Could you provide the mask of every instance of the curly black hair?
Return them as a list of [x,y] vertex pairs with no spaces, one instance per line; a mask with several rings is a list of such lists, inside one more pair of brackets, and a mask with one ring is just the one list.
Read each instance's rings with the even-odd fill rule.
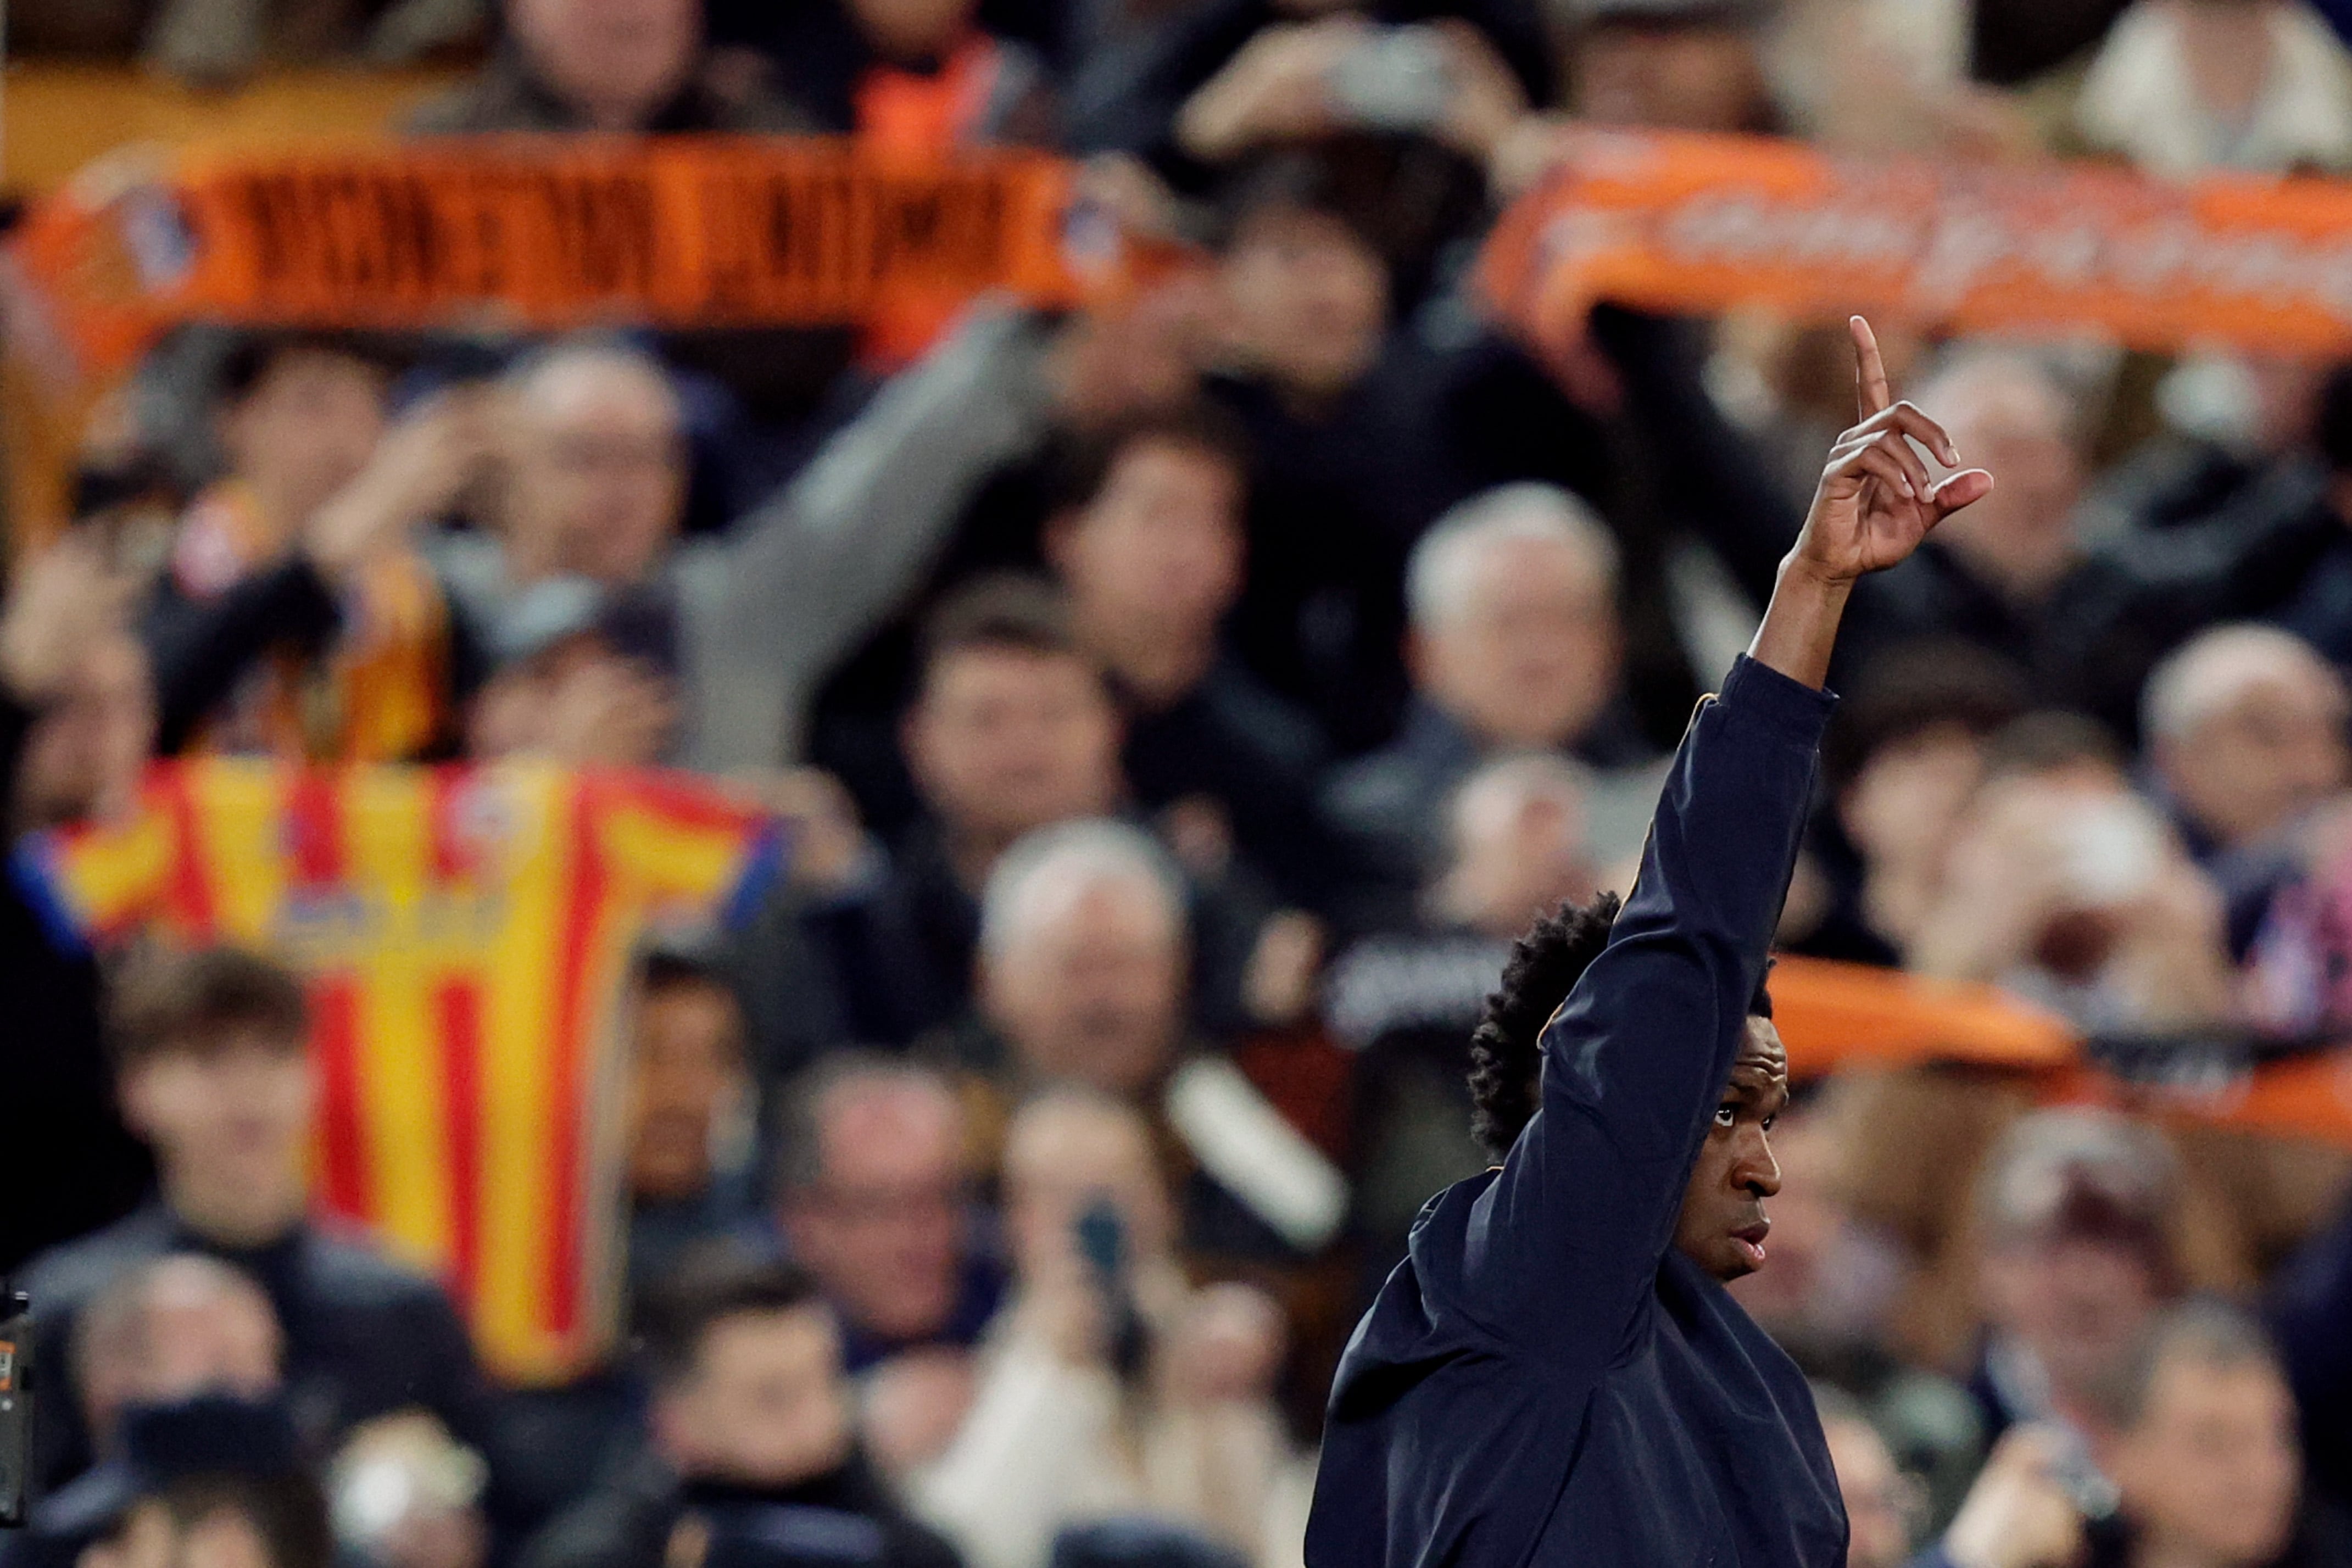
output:
[[[1599,894],[1589,905],[1564,902],[1554,914],[1540,918],[1514,945],[1497,989],[1488,996],[1481,1020],[1472,1037],[1469,1083],[1473,1103],[1473,1134],[1494,1159],[1502,1160],[1536,1113],[1539,1092],[1542,1030],[1607,943],[1622,902],[1614,893]],[[1749,1013],[1766,1019],[1772,1017],[1769,996],[1760,977]]]

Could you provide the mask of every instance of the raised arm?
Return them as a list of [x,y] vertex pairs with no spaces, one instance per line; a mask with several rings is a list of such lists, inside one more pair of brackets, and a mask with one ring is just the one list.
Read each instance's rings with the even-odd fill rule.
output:
[[1691,1166],[1722,1092],[1764,967],[1812,791],[1818,742],[1832,701],[1822,688],[1845,600],[1855,579],[1905,559],[1938,519],[1990,491],[1990,476],[1973,470],[1934,483],[1910,440],[1952,466],[1959,460],[1943,432],[1910,404],[1891,402],[1874,341],[1858,317],[1853,323],[1863,419],[1834,447],[1802,531],[1780,570],[1775,594],[1750,650],[1694,717],[1662,793],[1633,891],[1601,952],[1545,1030],[1540,1107],[1473,1215],[1472,1285],[1478,1300],[1495,1302],[1515,1336],[1541,1343],[1564,1370],[1604,1365],[1632,1331],[1671,1239]]

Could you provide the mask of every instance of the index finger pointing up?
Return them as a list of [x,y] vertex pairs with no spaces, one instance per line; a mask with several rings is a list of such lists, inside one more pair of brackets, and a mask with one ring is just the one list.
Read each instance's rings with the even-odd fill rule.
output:
[[1850,334],[1855,350],[1857,400],[1860,418],[1865,419],[1887,408],[1893,401],[1878,344],[1868,322],[1858,314],[1849,319]]

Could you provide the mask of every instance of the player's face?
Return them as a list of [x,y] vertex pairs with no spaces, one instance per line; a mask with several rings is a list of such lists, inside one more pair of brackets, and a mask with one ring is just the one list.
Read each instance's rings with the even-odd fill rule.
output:
[[1771,1021],[1752,1017],[1689,1181],[1676,1227],[1675,1247],[1719,1280],[1729,1281],[1762,1267],[1769,1225],[1762,1202],[1780,1191],[1780,1174],[1768,1145],[1767,1134],[1788,1098],[1785,1051]]

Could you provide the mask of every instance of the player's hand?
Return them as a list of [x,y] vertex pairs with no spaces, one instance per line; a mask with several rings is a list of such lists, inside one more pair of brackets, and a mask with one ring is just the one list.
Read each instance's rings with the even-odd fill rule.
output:
[[1809,514],[1790,559],[1824,581],[1846,582],[1906,560],[1938,522],[1991,492],[1993,478],[1981,469],[1965,469],[1936,481],[1913,442],[1948,468],[1958,468],[1961,458],[1944,429],[1910,402],[1893,401],[1876,340],[1866,321],[1858,315],[1849,319],[1856,357],[1859,423],[1842,434],[1831,454]]

